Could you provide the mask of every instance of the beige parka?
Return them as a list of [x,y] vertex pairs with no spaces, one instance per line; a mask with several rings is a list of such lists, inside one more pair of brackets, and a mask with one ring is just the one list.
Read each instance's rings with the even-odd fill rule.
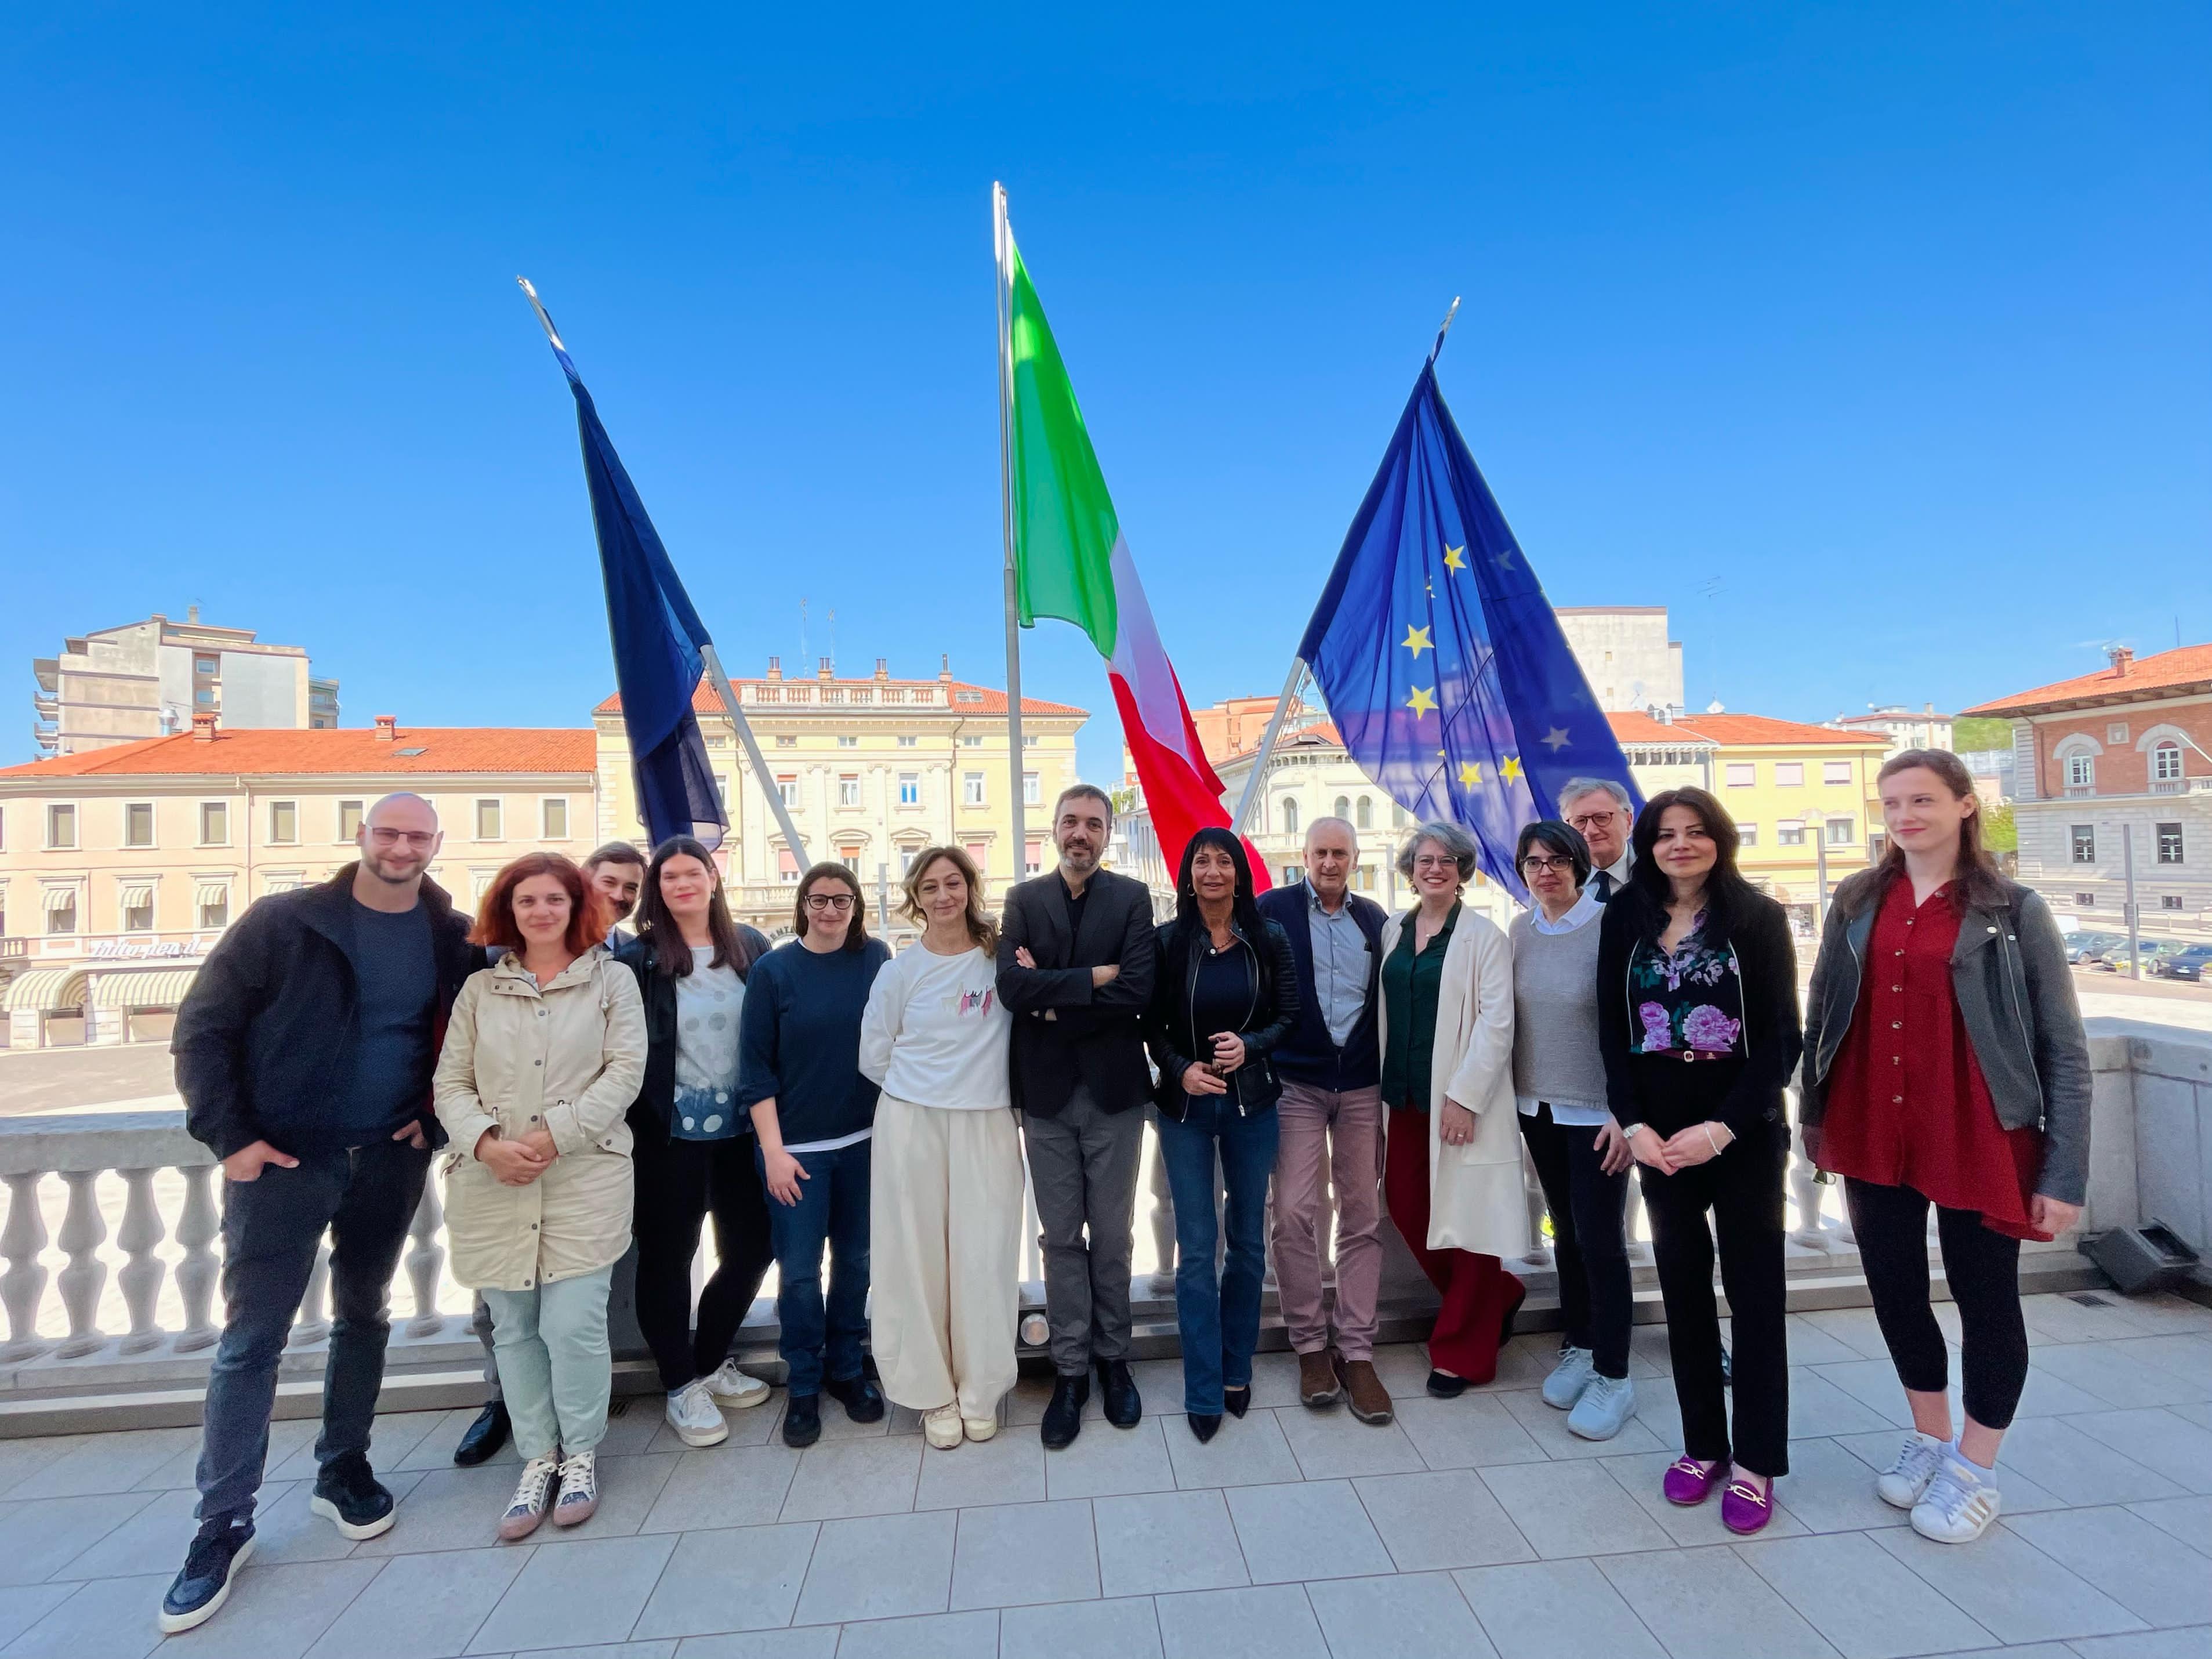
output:
[[[466,1287],[520,1291],[596,1271],[617,1261],[630,1243],[633,1195],[632,1137],[624,1118],[641,1085],[647,1050],[645,1013],[634,975],[597,945],[541,988],[516,954],[470,976],[455,1001],[434,1081],[434,1109],[452,1143],[442,1157],[452,1273]],[[543,1175],[525,1187],[503,1186],[474,1155],[482,1134],[493,1128],[511,1139],[542,1127],[550,1132],[557,1154]]]

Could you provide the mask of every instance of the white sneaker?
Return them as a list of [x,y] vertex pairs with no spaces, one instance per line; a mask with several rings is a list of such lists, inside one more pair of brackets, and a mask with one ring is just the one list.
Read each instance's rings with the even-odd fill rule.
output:
[[758,1406],[769,1399],[771,1391],[769,1384],[739,1370],[734,1360],[726,1359],[715,1371],[702,1380],[718,1405],[725,1408],[743,1409]]
[[1877,1476],[1876,1491],[1881,1500],[1895,1508],[1911,1510],[1922,1500],[1948,1448],[1948,1442],[1916,1431],[1909,1433],[1891,1466]]
[[556,1527],[572,1527],[589,1519],[596,1510],[599,1496],[596,1480],[595,1452],[588,1450],[562,1459],[558,1468],[559,1494],[551,1516]]
[[1947,1455],[1920,1502],[1912,1508],[1910,1519],[1913,1529],[1924,1537],[1943,1543],[1961,1544],[1977,1540],[2000,1513],[2000,1492],[1954,1455]]
[[950,1449],[958,1447],[963,1440],[963,1431],[957,1402],[924,1413],[922,1419],[923,1431],[928,1445],[939,1449]]
[[665,1406],[665,1419],[685,1445],[694,1448],[711,1447],[728,1439],[728,1427],[705,1380],[696,1380],[667,1395]]
[[1541,1386],[1541,1397],[1547,1405],[1559,1410],[1572,1410],[1595,1376],[1593,1350],[1565,1345],[1559,1350],[1559,1361]]

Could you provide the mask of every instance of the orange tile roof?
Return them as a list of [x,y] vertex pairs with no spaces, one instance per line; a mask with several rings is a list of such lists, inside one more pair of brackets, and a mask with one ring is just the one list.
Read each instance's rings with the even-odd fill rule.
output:
[[[1322,720],[1279,734],[1276,744],[1276,752],[1280,753],[1301,742],[1341,746],[1342,738],[1332,721]],[[1233,749],[1223,756],[1211,757],[1219,764],[1257,751],[1259,744],[1255,742],[1249,746]]]
[[1726,747],[1828,744],[1865,748],[1884,746],[1885,736],[1844,732],[1819,726],[1749,714],[1703,714],[1681,717],[1674,725]]
[[401,728],[389,743],[368,728],[307,730],[270,729],[219,731],[211,742],[185,732],[0,769],[0,782],[81,777],[305,775],[592,774],[596,769],[596,733],[590,729]]
[[1694,746],[1703,745],[1714,741],[1689,729],[1683,722],[1664,723],[1641,711],[1607,711],[1607,718],[1617,741],[1625,744],[1665,744]]
[[[844,714],[860,707],[872,715],[888,707],[906,713],[1005,715],[1009,702],[1005,690],[962,682],[882,680],[868,678],[824,681],[810,678],[796,678],[779,681],[732,680],[743,696],[744,687],[757,685],[910,690],[921,687],[941,689],[945,695],[926,704],[824,704],[812,694],[805,702],[770,704],[780,711],[821,712],[826,708]],[[1021,704],[1024,714],[1087,718],[1089,711],[1081,708],[1024,696]],[[720,714],[723,707],[718,692],[704,679],[696,690],[692,704],[697,712]],[[593,711],[595,714],[619,713],[622,702],[618,693],[608,696]],[[951,701],[959,693],[977,694],[977,701]],[[764,706],[747,699],[747,710]]]
[[2212,643],[2178,647],[2130,662],[2124,674],[2114,666],[1989,702],[1961,711],[1969,717],[2033,714],[2074,703],[2091,703],[2190,690],[2212,690]]

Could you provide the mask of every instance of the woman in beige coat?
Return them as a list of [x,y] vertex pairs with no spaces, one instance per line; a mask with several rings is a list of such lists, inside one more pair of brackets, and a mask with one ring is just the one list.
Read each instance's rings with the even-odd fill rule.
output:
[[1388,1114],[1383,1194],[1391,1218],[1443,1299],[1430,1342],[1429,1394],[1448,1399],[1495,1376],[1498,1354],[1526,1291],[1519,1279],[1503,1269],[1501,1257],[1525,1253],[1528,1238],[1513,1077],[1514,998],[1510,948],[1504,933],[1486,918],[1463,911],[1460,892],[1474,873],[1478,848],[1465,830],[1437,821],[1419,827],[1398,858],[1419,902],[1386,923],[1380,942],[1379,1025],[1382,1038],[1382,1097]]
[[495,1359],[525,1471],[498,1528],[502,1539],[526,1537],[551,1510],[556,1527],[579,1524],[597,1507],[595,1449],[605,1433],[611,1382],[606,1314],[611,1269],[630,1244],[632,1209],[631,1134],[624,1116],[642,1081],[647,1034],[635,978],[606,952],[604,906],[575,865],[557,854],[533,852],[502,869],[483,897],[471,940],[508,952],[466,981],[453,1007],[434,1081],[435,1109],[452,1144],[442,1159],[452,1269],[458,1282],[481,1291],[493,1315]]

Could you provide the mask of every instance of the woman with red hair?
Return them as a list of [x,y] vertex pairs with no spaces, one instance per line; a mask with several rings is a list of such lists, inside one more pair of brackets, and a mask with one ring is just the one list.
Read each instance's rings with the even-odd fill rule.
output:
[[606,951],[605,902],[568,859],[532,852],[502,868],[483,898],[471,940],[506,952],[466,981],[454,1006],[434,1079],[435,1110],[452,1143],[442,1158],[453,1274],[482,1293],[493,1315],[495,1358],[525,1469],[497,1530],[503,1540],[528,1536],[550,1512],[556,1527],[580,1523],[597,1508],[595,1449],[605,1434],[612,1376],[606,1317],[611,1269],[630,1244],[632,1209],[631,1134],[624,1117],[642,1082],[647,1041],[636,980]]

